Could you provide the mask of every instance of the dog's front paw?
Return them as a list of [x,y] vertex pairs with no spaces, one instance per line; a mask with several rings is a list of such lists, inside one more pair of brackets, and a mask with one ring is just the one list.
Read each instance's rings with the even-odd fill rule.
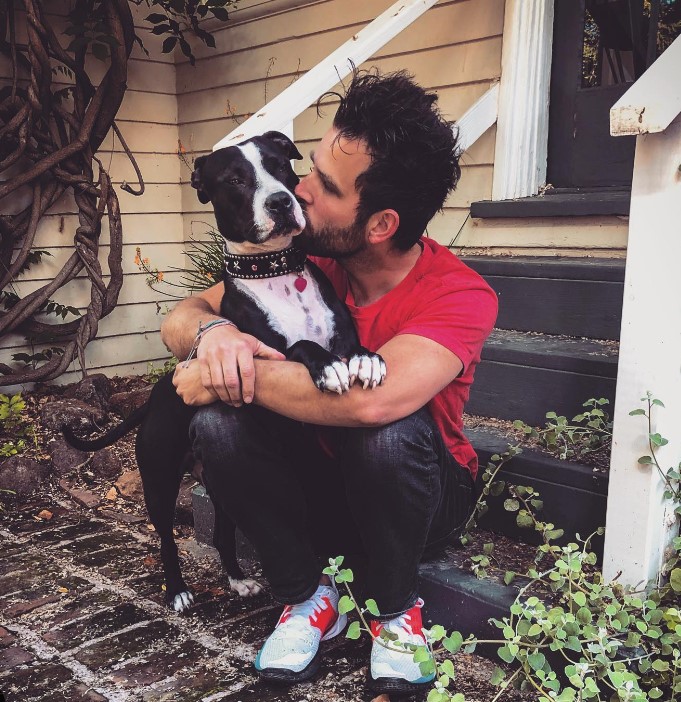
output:
[[258,595],[262,590],[262,585],[256,581],[250,578],[240,579],[236,579],[229,577],[229,584],[231,589],[242,597],[252,597]]
[[194,604],[194,597],[191,591],[187,590],[177,594],[168,600],[169,607],[179,614],[185,611]]
[[313,379],[316,385],[320,390],[328,392],[334,392],[341,394],[349,390],[350,386],[350,376],[347,365],[339,359],[327,365],[323,366],[320,370],[313,374]]
[[387,373],[386,364],[380,355],[362,349],[361,351],[352,355],[348,363],[348,367],[351,385],[358,381],[361,383],[364,389],[370,388],[372,389],[383,383]]

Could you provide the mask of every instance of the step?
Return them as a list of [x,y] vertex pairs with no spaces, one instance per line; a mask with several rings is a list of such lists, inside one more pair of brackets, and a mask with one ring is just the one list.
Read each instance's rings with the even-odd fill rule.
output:
[[482,275],[499,296],[499,316],[497,322],[499,328],[602,339],[619,339],[624,282],[625,260],[619,259],[548,257],[516,257],[469,256],[461,258],[465,263]]
[[[425,601],[424,622],[429,628],[435,624],[443,625],[448,631],[460,631],[465,639],[470,633],[481,639],[500,639],[500,630],[488,621],[492,618],[501,619],[509,614],[509,610],[519,590],[515,585],[507,586],[488,580],[479,579],[471,572],[452,564],[446,557],[438,561],[421,564],[419,571],[419,595]],[[497,645],[481,645],[475,651],[496,660]]]
[[[566,535],[558,542],[565,543],[575,540],[576,533],[585,538],[605,524],[608,486],[608,472],[573,461],[564,461],[535,449],[523,448],[523,452],[509,461],[501,470],[498,477],[512,484],[531,486],[539,492],[544,504],[540,518],[544,521],[550,521],[558,528],[564,529]],[[480,526],[515,539],[535,541],[531,531],[517,527],[514,514],[503,509],[503,500],[508,496],[503,493],[498,497],[488,497],[489,509],[481,521]],[[465,428],[465,433],[472,443],[478,455],[480,464],[477,486],[478,491],[482,491],[481,473],[493,454],[503,453],[513,441],[494,428]],[[594,551],[600,556],[603,548],[603,537],[595,537],[592,543]]]
[[482,352],[482,361],[477,368],[466,411],[472,414],[510,420],[520,419],[534,426],[543,426],[546,412],[551,411],[571,417],[581,412],[583,403],[590,398],[607,398],[613,408],[617,373],[618,349],[616,344],[590,339],[579,339],[534,333],[495,329],[487,340]]

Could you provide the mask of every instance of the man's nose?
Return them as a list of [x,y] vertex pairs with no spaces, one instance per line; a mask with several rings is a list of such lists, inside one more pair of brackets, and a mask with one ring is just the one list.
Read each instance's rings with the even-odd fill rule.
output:
[[295,196],[306,203],[310,203],[311,197],[308,189],[306,185],[307,176],[304,176],[295,188],[294,191]]

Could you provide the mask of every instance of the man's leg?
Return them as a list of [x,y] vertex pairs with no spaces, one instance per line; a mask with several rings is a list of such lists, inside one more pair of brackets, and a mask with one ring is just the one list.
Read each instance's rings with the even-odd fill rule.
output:
[[[234,409],[220,402],[199,411],[192,422],[191,431],[194,449],[204,466],[204,478],[209,493],[251,541],[259,555],[274,596],[286,606],[274,631],[266,641],[255,660],[255,668],[267,679],[291,683],[307,680],[316,673],[320,663],[319,643],[338,634],[345,628],[347,617],[338,613],[339,596],[334,584],[320,583],[321,570],[310,539],[310,528],[324,529],[324,524],[310,524],[314,517],[308,509],[307,471],[302,468],[318,457],[318,476],[328,476],[322,453],[317,450],[316,437],[309,427],[253,406]],[[333,512],[330,499],[327,507]]]
[[[423,602],[418,599],[418,566],[427,545],[447,539],[464,525],[473,503],[473,483],[469,471],[458,465],[446,448],[438,429],[427,410],[423,409],[399,421],[379,428],[349,430],[341,464],[351,512],[362,537],[368,556],[367,595],[375,599],[381,615],[374,627],[376,636],[383,625],[409,643],[422,643],[420,608]],[[430,678],[422,676],[408,654],[391,654],[378,644],[374,644],[370,678],[371,687],[382,692],[400,692],[428,682]]]
[[258,554],[275,599],[285,604],[295,604],[305,601],[317,588],[320,570],[308,536],[306,499],[290,455],[291,447],[298,440],[300,452],[306,449],[300,442],[302,425],[254,406],[233,408],[221,402],[198,410],[192,422],[190,431],[194,450],[204,467],[204,480],[211,495],[252,543]]

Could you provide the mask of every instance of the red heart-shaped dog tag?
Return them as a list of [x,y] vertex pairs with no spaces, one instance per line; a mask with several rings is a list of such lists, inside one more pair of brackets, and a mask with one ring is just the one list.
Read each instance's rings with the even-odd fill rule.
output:
[[302,293],[305,289],[307,285],[307,280],[303,277],[300,276],[295,279],[294,285],[297,290]]

